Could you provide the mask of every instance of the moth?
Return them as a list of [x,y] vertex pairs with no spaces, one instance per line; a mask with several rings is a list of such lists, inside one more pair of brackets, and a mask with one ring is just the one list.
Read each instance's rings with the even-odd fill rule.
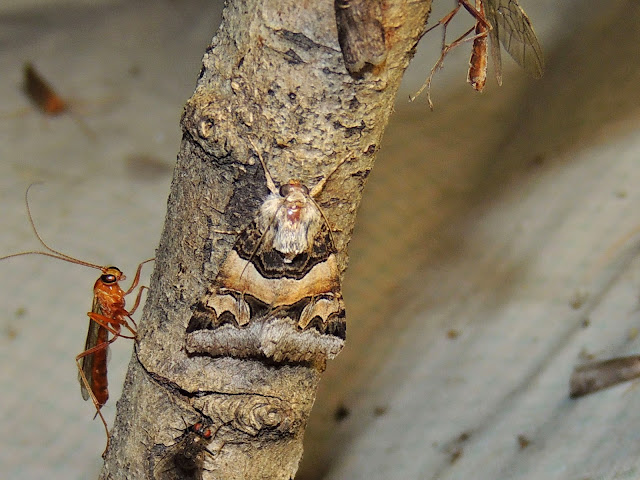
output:
[[[426,30],[425,34],[442,24],[443,32],[441,54],[422,87],[411,99],[415,100],[426,87],[430,108],[433,109],[430,93],[431,82],[435,72],[443,66],[444,60],[449,52],[463,43],[473,41],[472,53],[469,64],[468,81],[476,91],[482,92],[485,86],[488,61],[487,36],[490,40],[490,47],[497,83],[502,86],[502,77],[501,44],[510,55],[528,74],[537,79],[542,76],[544,69],[544,58],[542,50],[529,19],[517,0],[476,0],[473,4],[468,0],[456,0],[457,6],[433,26]],[[476,19],[475,25],[449,44],[446,43],[446,31],[448,25],[462,7]]]
[[277,188],[260,153],[254,146],[264,170],[269,193],[260,206],[255,217],[240,234],[203,299],[196,304],[187,328],[187,350],[192,353],[204,353],[214,356],[269,358],[277,362],[310,362],[317,358],[333,358],[342,348],[346,335],[345,310],[341,292],[340,276],[336,260],[336,250],[330,226],[315,198],[320,194],[327,181],[347,157],[337,163],[330,173],[310,189],[298,180],[290,180]]
[[385,40],[385,32],[382,20],[382,9],[381,0],[334,0],[334,6],[339,42],[345,66],[350,74],[356,78],[361,77],[365,71],[375,69],[385,62],[387,55]]
[[187,427],[174,444],[164,449],[159,460],[153,467],[153,480],[201,480],[204,469],[204,453],[214,454],[206,448],[214,436],[211,420],[204,417],[196,423]]

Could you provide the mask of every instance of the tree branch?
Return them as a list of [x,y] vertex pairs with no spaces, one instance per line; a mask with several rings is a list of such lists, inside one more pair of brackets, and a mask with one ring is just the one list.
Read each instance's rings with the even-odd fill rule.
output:
[[[353,77],[347,72],[339,43],[333,4],[327,1],[318,2],[238,0],[228,2],[219,31],[206,51],[194,95],[188,100],[182,119],[183,138],[169,198],[167,215],[137,345],[130,365],[101,479],[141,478],[292,479],[302,453],[303,434],[325,362],[338,352],[342,345],[328,331],[319,297],[340,304],[339,281],[348,261],[346,252],[365,181],[370,171],[402,76],[426,23],[431,1],[383,1],[375,12],[383,29],[386,61],[378,46],[358,59],[358,42],[350,44],[348,61]],[[249,242],[253,222],[259,222],[270,191],[260,156],[277,188],[296,178],[314,194],[320,213],[311,215],[329,234],[309,247],[309,251],[324,246],[335,259],[337,291],[332,285],[316,296],[301,295],[300,305],[313,305],[324,323],[320,329],[276,325],[276,314],[263,316],[258,328],[255,312],[265,297],[228,291],[230,263],[241,242]],[[200,324],[198,312],[212,312],[223,296],[236,306],[251,305],[250,321],[234,325],[221,325],[218,330]],[[308,289],[332,276],[324,273],[305,286],[306,273],[301,279],[277,286],[288,293]],[[293,332],[275,340],[266,328]],[[330,175],[321,192],[312,189]],[[288,304],[284,318],[288,322],[294,308]],[[249,339],[246,346],[233,344],[243,338]],[[247,279],[246,265],[237,277]],[[318,265],[329,268],[325,255]],[[349,2],[342,1],[339,8],[349,8]],[[342,32],[341,41],[352,38]]]

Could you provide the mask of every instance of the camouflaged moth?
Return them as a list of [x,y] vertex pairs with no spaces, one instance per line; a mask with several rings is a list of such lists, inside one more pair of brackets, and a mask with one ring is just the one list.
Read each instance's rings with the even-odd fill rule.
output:
[[201,301],[197,303],[187,328],[187,350],[191,353],[204,353],[214,356],[229,356],[241,358],[268,358],[278,362],[310,362],[318,360],[323,363],[337,355],[343,346],[346,332],[345,311],[341,293],[340,276],[336,260],[336,249],[328,221],[314,199],[322,190],[327,180],[347,158],[340,161],[331,172],[310,190],[298,180],[290,180],[277,188],[260,153],[258,154],[270,193],[263,202],[253,220],[239,235],[233,247],[221,267],[215,280]]

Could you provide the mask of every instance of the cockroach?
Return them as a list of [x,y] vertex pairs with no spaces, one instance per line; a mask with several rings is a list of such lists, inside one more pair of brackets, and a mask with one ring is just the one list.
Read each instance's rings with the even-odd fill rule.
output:
[[[535,78],[540,78],[544,70],[544,60],[542,51],[529,19],[516,0],[475,0],[475,6],[468,0],[456,0],[456,7],[433,26],[426,30],[425,34],[439,26],[443,27],[441,55],[423,85],[410,100],[414,100],[426,87],[430,109],[434,109],[430,96],[430,88],[432,79],[436,71],[442,67],[446,56],[451,50],[463,43],[473,41],[473,47],[469,65],[468,80],[474,89],[481,92],[484,88],[488,61],[487,44],[487,35],[491,40],[491,51],[497,84],[502,86],[502,70],[500,44],[525,71]],[[446,29],[453,18],[459,11],[461,6],[475,18],[476,24],[448,45],[446,42]]]
[[[0,261],[23,255],[42,255],[100,270],[101,274],[94,285],[92,310],[87,313],[90,320],[84,351],[75,357],[83,400],[91,399],[96,409],[96,416],[99,416],[104,426],[107,437],[107,450],[110,442],[110,436],[106,422],[100,410],[108,399],[107,360],[108,346],[119,337],[136,340],[136,324],[131,315],[135,312],[139,305],[144,287],[140,287],[132,309],[125,309],[125,297],[135,289],[139,282],[142,266],[155,258],[147,259],[139,264],[131,286],[125,292],[118,283],[126,278],[121,270],[113,266],[102,266],[74,258],[51,247],[45,242],[36,229],[28,202],[28,193],[33,184],[26,189],[25,202],[29,221],[37,239],[46,251],[27,251],[0,257]],[[122,327],[127,329],[132,335],[120,334]],[[114,336],[109,338],[109,332]]]
[[50,85],[37,71],[31,63],[24,64],[24,79],[23,88],[25,93],[34,104],[44,113],[53,116],[68,113],[71,117],[91,140],[95,140],[96,136],[84,121],[72,112],[68,104]]
[[629,381],[640,377],[640,355],[633,355],[635,356],[621,357],[579,365],[574,370],[570,379],[570,397],[575,398],[593,393],[603,389],[611,387],[623,382]]
[[204,416],[196,423],[187,427],[174,444],[166,448],[161,458],[153,467],[153,480],[201,480],[204,467],[204,453],[214,454],[206,447],[214,439],[215,433],[212,429],[212,421]]

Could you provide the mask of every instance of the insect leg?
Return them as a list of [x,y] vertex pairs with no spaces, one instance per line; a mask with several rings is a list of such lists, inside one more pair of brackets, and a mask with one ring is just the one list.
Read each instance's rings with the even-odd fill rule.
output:
[[124,297],[130,293],[135,289],[138,284],[140,279],[141,271],[143,265],[154,260],[155,260],[155,258],[151,258],[142,262],[138,265],[134,279],[131,285],[128,290],[124,293]]
[[115,336],[108,341],[101,343],[92,348],[85,351],[77,355],[75,359],[79,374],[87,392],[88,392],[96,410],[96,416],[99,416],[104,426],[107,440],[103,456],[109,448],[110,444],[110,436],[107,424],[105,419],[101,412],[101,408],[102,406],[95,396],[88,380],[84,372],[80,361],[81,359],[98,351],[107,348],[109,344],[119,337]]
[[[94,312],[88,312],[87,314],[91,320],[95,322],[99,325],[107,330],[114,335],[114,338],[120,337],[130,339],[136,339],[136,333],[134,329],[130,326],[126,320],[121,320],[116,317],[108,317],[104,315]],[[120,326],[125,326],[134,336],[122,335],[120,332]],[[113,324],[119,328],[114,328]],[[129,313],[125,311],[128,314]]]

